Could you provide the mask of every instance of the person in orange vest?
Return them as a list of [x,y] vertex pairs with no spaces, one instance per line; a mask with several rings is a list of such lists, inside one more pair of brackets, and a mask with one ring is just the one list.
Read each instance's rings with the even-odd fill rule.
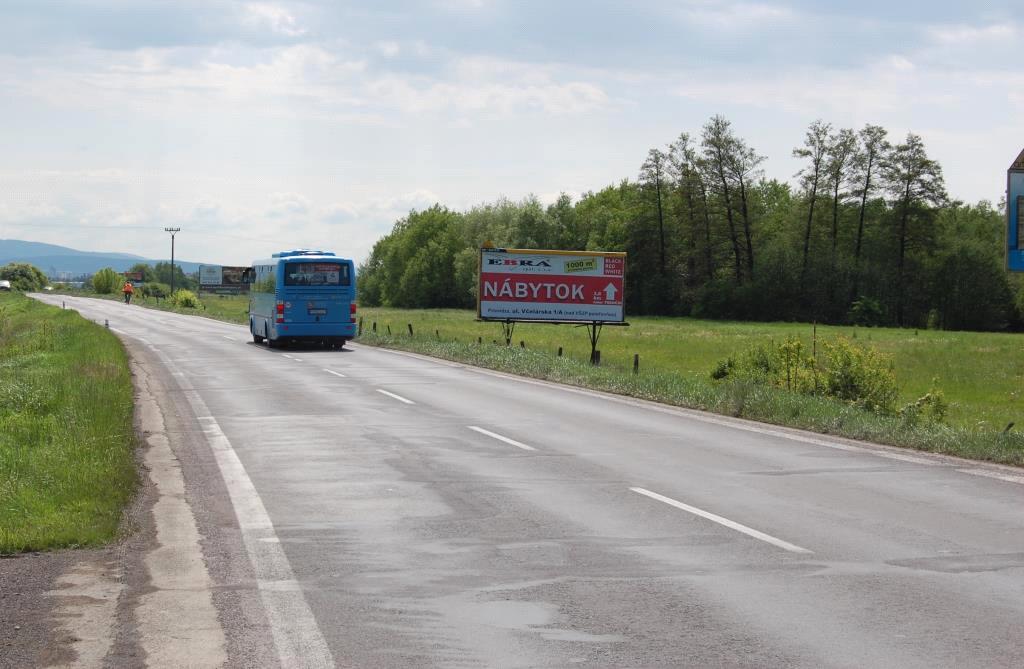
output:
[[126,281],[122,290],[124,297],[125,303],[128,304],[130,303],[132,296],[134,292],[134,287],[130,281]]

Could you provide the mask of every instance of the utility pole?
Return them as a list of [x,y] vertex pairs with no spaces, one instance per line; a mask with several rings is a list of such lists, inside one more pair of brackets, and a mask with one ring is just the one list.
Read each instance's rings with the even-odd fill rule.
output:
[[174,294],[175,270],[174,258],[175,234],[180,231],[180,227],[165,227],[164,230],[170,233],[172,242],[171,247],[171,279],[170,281],[171,295]]

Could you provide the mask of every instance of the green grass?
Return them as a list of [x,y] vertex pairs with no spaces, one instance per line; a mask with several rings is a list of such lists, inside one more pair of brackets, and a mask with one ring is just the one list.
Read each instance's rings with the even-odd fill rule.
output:
[[[817,326],[818,340],[841,335],[855,339],[856,343],[869,345],[892,357],[903,405],[925,395],[933,386],[942,390],[951,405],[947,420],[951,425],[1000,431],[1011,421],[1024,428],[1024,338],[1021,334],[953,332],[883,328]],[[677,374],[689,379],[707,380],[716,361],[741,353],[756,343],[781,342],[790,336],[800,337],[810,351],[813,325],[805,323],[760,323],[711,321],[683,318],[630,317],[631,327],[605,327],[600,340],[603,366],[631,370],[634,353],[640,355],[640,371]],[[359,312],[367,332],[375,320],[382,335],[389,324],[395,335],[406,334],[409,322],[418,336],[436,337],[438,331],[442,340],[476,341],[481,336],[484,342],[502,341],[501,324],[475,322],[474,312],[455,310],[407,310],[367,308]],[[561,346],[566,356],[586,362],[591,350],[585,329],[566,325],[517,324],[513,344],[554,354]]]
[[16,293],[0,295],[0,553],[105,544],[116,536],[123,508],[132,496],[137,481],[134,463],[133,395],[126,353],[118,340],[110,332],[80,317],[77,313],[47,306]]
[[368,333],[361,336],[360,343],[410,351],[505,372],[685,407],[828,434],[1024,467],[1024,433],[907,420],[900,416],[873,413],[842,402],[821,397],[801,395],[765,385],[739,381],[713,383],[707,376],[649,369],[635,375],[618,367],[593,367],[587,362],[553,355],[549,350],[496,346],[489,342],[479,345],[474,341],[444,341],[428,335],[412,337],[401,333],[392,325],[393,336]]

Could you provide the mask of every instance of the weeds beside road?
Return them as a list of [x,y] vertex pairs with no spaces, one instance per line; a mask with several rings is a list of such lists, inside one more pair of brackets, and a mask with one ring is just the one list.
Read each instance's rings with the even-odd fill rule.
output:
[[0,553],[104,544],[116,536],[123,508],[133,493],[137,480],[134,462],[133,393],[126,352],[113,334],[69,310],[60,310],[15,293],[0,295]]
[[620,369],[592,366],[586,362],[514,346],[439,341],[428,336],[386,335],[366,333],[360,337],[360,343],[409,351],[504,372],[684,407],[827,434],[1005,464],[1024,466],[1024,433],[973,429],[936,423],[910,420],[904,415],[888,415],[866,410],[845,402],[816,396],[808,396],[767,385],[740,380],[717,383],[694,376],[670,372],[647,371],[636,374]]

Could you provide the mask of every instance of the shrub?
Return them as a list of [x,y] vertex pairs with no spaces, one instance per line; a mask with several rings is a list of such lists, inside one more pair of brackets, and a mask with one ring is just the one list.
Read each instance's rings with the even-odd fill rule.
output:
[[825,386],[824,393],[829,396],[855,403],[874,411],[892,411],[898,395],[898,390],[891,359],[872,348],[857,346],[842,336],[833,341],[823,343],[825,363]]
[[876,299],[862,296],[852,304],[847,316],[848,319],[851,324],[865,326],[879,326],[885,324],[885,313],[881,303]]
[[156,282],[147,282],[141,287],[142,294],[147,297],[153,297],[166,298],[170,293],[170,288],[167,284]]
[[846,401],[872,411],[892,412],[898,392],[891,359],[873,349],[859,346],[840,336],[833,341],[823,341],[823,353],[821,361],[806,354],[802,342],[795,338],[787,338],[779,347],[760,345],[753,346],[736,360],[729,358],[717,363],[711,374],[712,378],[718,380],[725,379],[771,385],[806,395],[821,395]]
[[93,275],[91,279],[92,287],[95,292],[99,294],[110,294],[122,285],[121,276],[110,267],[107,267],[100,270]]
[[948,404],[941,390],[933,386],[926,394],[901,408],[898,413],[905,422],[911,425],[916,425],[922,417],[932,423],[943,423],[948,409]]
[[33,291],[41,289],[48,284],[48,280],[45,274],[32,264],[26,263],[12,262],[0,268],[0,279],[4,279],[11,282],[11,286],[14,290],[23,291]]
[[188,308],[193,309],[201,307],[201,303],[197,295],[189,290],[181,289],[176,291],[171,297],[172,304],[180,308]]

